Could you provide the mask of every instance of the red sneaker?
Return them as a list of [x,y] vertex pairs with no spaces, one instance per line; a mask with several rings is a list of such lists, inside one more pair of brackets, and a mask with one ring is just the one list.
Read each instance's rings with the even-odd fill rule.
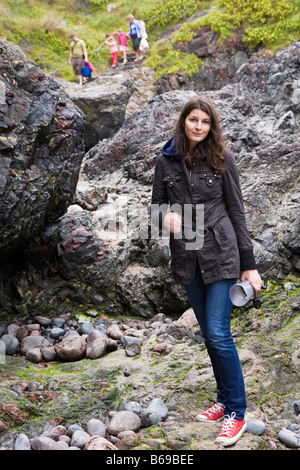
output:
[[215,443],[220,444],[224,446],[229,446],[235,444],[246,430],[247,426],[245,420],[235,420],[235,413],[232,413],[231,417],[226,415],[219,435],[215,441]]
[[225,406],[223,404],[217,403],[207,410],[197,415],[197,419],[201,421],[212,422],[216,422],[222,419],[223,419]]

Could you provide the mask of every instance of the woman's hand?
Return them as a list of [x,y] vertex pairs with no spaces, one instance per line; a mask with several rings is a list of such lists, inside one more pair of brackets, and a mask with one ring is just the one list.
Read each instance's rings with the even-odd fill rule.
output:
[[168,212],[164,218],[164,227],[170,232],[174,233],[178,233],[181,231],[182,225],[182,217],[178,214],[175,212]]
[[263,283],[259,274],[257,270],[255,269],[253,270],[247,270],[242,273],[241,277],[241,281],[248,280],[251,284],[256,292],[260,291],[263,285]]

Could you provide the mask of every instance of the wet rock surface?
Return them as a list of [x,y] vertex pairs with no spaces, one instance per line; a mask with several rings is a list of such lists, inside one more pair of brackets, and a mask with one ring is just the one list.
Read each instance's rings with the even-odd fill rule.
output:
[[[211,426],[197,422],[196,415],[214,403],[216,392],[212,369],[194,313],[191,308],[173,320],[160,313],[150,321],[133,318],[108,319],[102,316],[88,320],[57,317],[54,325],[60,320],[64,320],[65,337],[73,330],[85,341],[99,328],[104,335],[121,335],[114,350],[106,350],[101,357],[94,359],[88,358],[66,361],[56,356],[52,361],[36,363],[18,352],[13,356],[6,356],[0,386],[0,448],[10,450],[201,450],[214,450],[221,449],[214,442],[221,425]],[[246,416],[248,429],[232,450],[290,450],[299,448],[300,425],[299,376],[299,285],[292,290],[286,285],[268,287],[261,310],[249,309],[234,311],[233,334],[237,343],[245,379],[248,404]],[[121,337],[143,339],[140,353],[133,357],[127,356]],[[51,337],[48,326],[41,333],[52,344],[61,344],[69,339]],[[24,326],[15,322],[2,326],[2,330],[18,332]],[[23,323],[28,326],[36,324],[31,320]]]
[[45,226],[55,221],[64,213],[71,202],[76,189],[80,167],[84,152],[83,141],[84,115],[58,85],[56,81],[46,76],[36,64],[26,58],[20,48],[2,38],[0,42],[0,154],[0,263],[4,262],[14,255],[20,252],[41,233]]

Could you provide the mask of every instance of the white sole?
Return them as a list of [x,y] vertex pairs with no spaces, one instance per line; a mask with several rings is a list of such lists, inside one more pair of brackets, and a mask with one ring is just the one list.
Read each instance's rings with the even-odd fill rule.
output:
[[216,420],[210,420],[206,418],[201,416],[202,415],[198,415],[197,414],[196,419],[202,422],[212,423],[216,423],[224,419],[224,416]]

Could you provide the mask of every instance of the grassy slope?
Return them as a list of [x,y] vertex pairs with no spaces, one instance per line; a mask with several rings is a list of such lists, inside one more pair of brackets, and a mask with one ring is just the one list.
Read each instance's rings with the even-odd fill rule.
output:
[[[191,39],[195,31],[207,23],[224,38],[232,33],[237,26],[245,27],[245,38],[253,48],[261,44],[275,52],[295,40],[299,39],[300,23],[300,0],[217,0],[213,1],[189,0],[145,0],[141,3],[137,0],[117,0],[112,4],[107,0],[39,0],[2,0],[0,7],[0,35],[20,45],[28,56],[34,60],[48,72],[55,70],[68,60],[69,33],[74,32],[85,40],[89,51],[95,50],[104,42],[106,33],[111,33],[119,27],[128,30],[127,14],[132,13],[138,18],[156,18],[146,22],[150,41],[152,45],[146,65],[155,68],[157,79],[164,73],[174,73],[179,70],[184,70],[191,74],[195,72],[202,63],[194,54],[187,55],[173,50],[170,40],[154,41],[163,31],[185,20],[183,12],[170,15],[172,11],[185,9],[186,17],[203,10],[213,7],[209,15],[192,23],[185,23],[179,31],[175,33],[173,41],[185,42]],[[90,59],[100,72],[110,65],[110,49],[104,45],[96,56],[95,52],[90,55]],[[66,66],[59,71],[59,76],[73,81],[74,77],[70,67]],[[116,7],[108,11],[111,4]]]
[[[132,12],[138,17],[141,13],[140,1],[134,0],[130,2],[123,0],[117,0],[114,4],[116,8],[107,13],[105,1],[99,1],[100,5],[94,5],[88,0],[66,0],[62,2],[58,0],[2,0],[0,7],[0,35],[21,46],[27,55],[43,67],[47,73],[68,61],[69,36],[72,31],[85,40],[89,51],[96,49],[105,41],[105,34],[111,33],[116,29],[122,26],[126,32],[128,27],[127,15]],[[101,67],[108,63],[110,58],[110,49],[105,45],[97,56]],[[65,67],[60,71],[63,78],[72,79],[73,75],[70,67]],[[94,54],[89,57],[97,66],[97,58]],[[151,6],[157,0],[146,0],[146,4]]]

